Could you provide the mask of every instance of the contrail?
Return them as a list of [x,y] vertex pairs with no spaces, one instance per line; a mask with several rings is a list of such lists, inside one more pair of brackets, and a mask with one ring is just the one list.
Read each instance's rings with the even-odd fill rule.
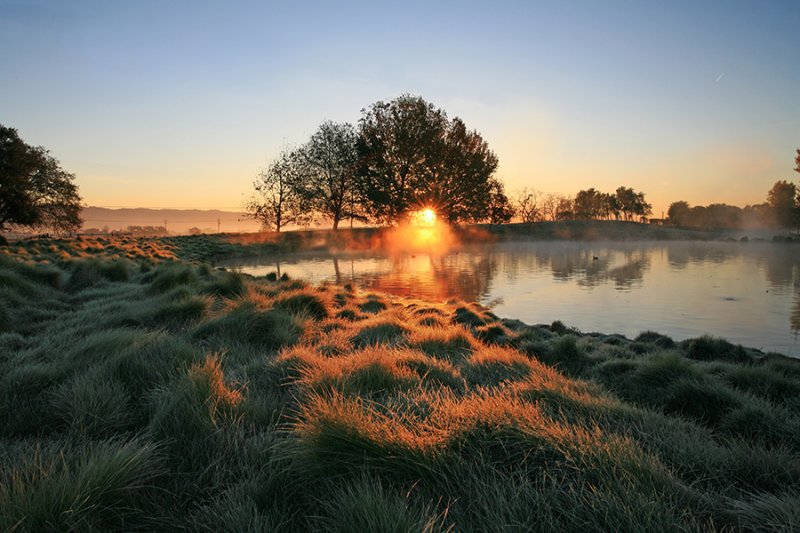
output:
[[724,76],[726,74],[723,72],[716,78],[715,83],[719,82]]

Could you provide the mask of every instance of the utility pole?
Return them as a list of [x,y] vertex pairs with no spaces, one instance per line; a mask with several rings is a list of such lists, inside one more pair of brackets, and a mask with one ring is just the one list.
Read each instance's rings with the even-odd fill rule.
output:
[[168,220],[166,219],[163,220],[164,224],[165,234],[168,234],[167,227]]
[[221,222],[219,218],[217,219],[218,229],[218,235],[220,232],[220,226]]

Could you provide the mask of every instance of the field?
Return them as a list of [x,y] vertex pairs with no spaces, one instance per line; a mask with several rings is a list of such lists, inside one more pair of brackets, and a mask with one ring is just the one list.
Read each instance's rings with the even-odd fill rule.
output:
[[[679,342],[649,331],[631,340],[615,334],[583,334],[557,322],[535,326],[500,318],[470,302],[426,302],[362,292],[348,286],[316,286],[274,276],[255,278],[218,270],[204,263],[221,254],[268,253],[329,245],[332,238],[311,234],[273,240],[206,236],[152,240],[110,239],[27,241],[0,250],[0,531],[639,531],[800,530],[800,362],[706,337]],[[359,242],[372,246],[376,234],[365,233]]]

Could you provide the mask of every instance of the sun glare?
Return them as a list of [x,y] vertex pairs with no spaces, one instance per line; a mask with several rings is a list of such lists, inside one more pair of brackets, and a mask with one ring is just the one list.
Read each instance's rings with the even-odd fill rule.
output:
[[430,208],[425,208],[420,210],[413,213],[411,218],[414,225],[419,226],[423,226],[430,227],[435,225],[437,218],[436,212]]

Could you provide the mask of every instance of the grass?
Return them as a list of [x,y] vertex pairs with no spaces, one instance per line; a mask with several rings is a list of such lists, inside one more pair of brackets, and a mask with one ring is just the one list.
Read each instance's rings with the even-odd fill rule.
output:
[[[795,530],[800,528],[800,362],[706,337],[680,342],[650,331],[630,340],[620,335],[584,334],[561,323],[536,327],[498,318],[473,302],[415,302],[336,286],[313,287],[297,281],[249,277],[179,260],[190,245],[167,240],[84,243],[79,255],[75,245],[52,240],[39,258],[29,243],[0,259],[0,530],[7,531],[554,531],[650,531]],[[197,237],[190,243],[198,250],[209,242]]]

